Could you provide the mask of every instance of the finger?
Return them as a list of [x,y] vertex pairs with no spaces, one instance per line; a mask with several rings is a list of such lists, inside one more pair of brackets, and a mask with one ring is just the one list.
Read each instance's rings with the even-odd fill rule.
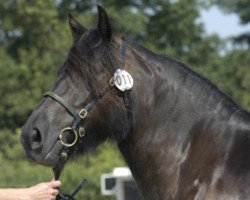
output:
[[54,196],[55,196],[59,194],[59,190],[55,189],[52,189],[54,190],[50,193]]
[[53,188],[57,188],[61,186],[61,182],[58,180],[56,181],[52,181],[50,182],[50,186]]
[[56,198],[57,197],[54,196],[50,197],[50,200],[56,200]]

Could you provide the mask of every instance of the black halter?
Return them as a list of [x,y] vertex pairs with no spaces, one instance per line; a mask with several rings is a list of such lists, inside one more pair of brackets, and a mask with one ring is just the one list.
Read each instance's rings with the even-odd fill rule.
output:
[[[84,127],[79,127],[80,124],[82,120],[86,117],[88,113],[94,106],[104,95],[110,87],[111,86],[113,86],[112,80],[114,79],[112,77],[109,83],[109,84],[105,86],[101,92],[92,100],[82,109],[81,109],[79,113],[76,112],[63,98],[56,94],[52,92],[47,92],[42,96],[46,97],[50,97],[51,98],[63,106],[67,111],[74,119],[73,123],[71,127],[67,127],[61,130],[60,134],[59,135],[59,139],[62,145],[63,145],[63,149],[60,156],[60,162],[64,162],[67,160],[69,148],[75,145],[78,140],[79,137],[83,137],[85,135],[85,131]],[[120,58],[123,64],[125,62],[125,58],[127,45],[122,39],[122,43],[120,49]],[[67,143],[67,141],[64,141],[64,134],[66,134],[66,132],[70,133],[74,135],[74,139],[71,143]],[[128,93],[124,92],[124,97],[126,108],[127,106],[127,102],[125,99],[129,98],[128,97]],[[78,133],[77,131],[78,128]]]
[[[71,127],[67,127],[61,130],[61,131],[58,138],[63,146],[59,159],[59,161],[55,167],[53,169],[55,176],[55,180],[58,180],[62,169],[68,157],[69,148],[75,145],[78,140],[79,137],[84,137],[85,134],[85,130],[83,126],[79,127],[81,121],[86,117],[88,113],[95,104],[101,99],[108,89],[110,85],[107,85],[99,94],[82,109],[81,109],[79,113],[76,112],[63,98],[56,94],[52,92],[46,92],[43,97],[49,97],[51,98],[63,106],[74,119],[73,123]],[[70,133],[74,135],[74,139],[71,143],[67,143],[67,141],[64,141],[64,134],[67,134],[65,133]],[[77,131],[78,128],[78,133]]]

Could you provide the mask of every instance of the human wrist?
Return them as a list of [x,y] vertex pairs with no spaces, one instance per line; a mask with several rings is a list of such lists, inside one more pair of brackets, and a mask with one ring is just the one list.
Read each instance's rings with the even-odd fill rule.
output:
[[31,192],[31,188],[22,188],[24,189],[20,189],[20,193],[19,200],[32,200]]

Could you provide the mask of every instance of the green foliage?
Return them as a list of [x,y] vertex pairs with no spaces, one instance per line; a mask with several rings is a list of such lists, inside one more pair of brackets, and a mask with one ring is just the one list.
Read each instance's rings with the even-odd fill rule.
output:
[[0,38],[1,49],[0,50],[0,58],[4,62],[0,62],[1,74],[0,73],[1,83],[0,88],[2,96],[1,100],[0,119],[0,124],[1,128],[6,127],[19,127],[23,124],[28,113],[32,111],[44,91],[49,89],[52,82],[55,78],[55,73],[58,67],[63,61],[62,59],[66,56],[66,52],[69,47],[70,39],[62,40],[64,38],[70,38],[69,30],[65,29],[67,24],[61,24],[58,19],[56,9],[53,1],[49,1],[45,2],[40,0],[31,2],[22,0],[24,1],[3,1],[0,5],[0,12],[1,32],[3,33]]
[[218,59],[213,61],[210,66],[207,67],[206,72],[213,81],[218,84],[219,87],[240,104],[244,107],[248,109],[250,108],[250,95],[249,97],[250,89],[250,74],[249,70],[250,56],[249,50],[234,50],[226,55],[220,60]]
[[53,178],[53,174],[51,169],[40,166],[30,164],[29,162],[25,162],[22,160],[13,161],[4,159],[1,159],[0,167],[1,171],[0,176],[0,187],[3,188],[19,188],[28,187],[36,184],[43,181],[49,181]]
[[24,155],[23,150],[20,144],[20,129],[17,129],[13,131],[9,129],[2,129],[0,132],[0,139],[1,143],[0,148],[0,159],[3,160],[7,160],[11,161],[22,160],[24,159]]
[[[24,123],[27,114],[31,112],[41,96],[42,92],[49,88],[53,79],[54,79],[53,72],[56,69],[50,69],[54,64],[50,54],[47,52],[43,54],[39,54],[37,49],[33,48],[31,51],[21,50],[19,52],[19,62],[16,61],[8,56],[1,50],[3,52],[0,56],[4,60],[0,64],[1,72],[0,76],[1,80],[2,80],[0,84],[2,97],[0,100],[1,105],[0,112],[0,124],[1,128],[8,127],[14,128],[18,127]],[[39,57],[41,59],[36,59]]]
[[[42,181],[53,179],[52,170],[44,167],[31,164],[25,161],[24,153],[20,143],[20,128],[41,98],[43,92],[49,89],[55,79],[57,70],[63,62],[72,41],[67,21],[67,13],[73,13],[88,29],[96,23],[96,6],[93,1],[65,0],[51,0],[45,1],[41,0],[31,1],[26,0],[10,1],[0,0],[0,123],[0,180],[0,187],[27,187]],[[193,67],[192,68],[210,79],[247,109],[250,110],[250,80],[250,55],[249,46],[245,48],[234,49],[220,53],[224,42],[217,36],[207,36],[204,32],[203,25],[199,20],[200,9],[204,6],[208,7],[207,1],[201,0],[161,0],[137,1],[127,0],[123,1],[105,0],[104,6],[109,13],[114,30],[122,36],[131,35],[139,42],[154,51],[176,57]],[[100,174],[110,172],[114,167],[125,165],[116,147],[108,142],[101,146],[91,155],[77,158],[69,163],[64,170],[62,177],[62,192],[70,194],[85,176],[90,182],[77,198],[82,199],[115,199],[110,197],[100,196]],[[225,1],[215,2],[231,12],[238,13],[243,22],[249,22],[249,6],[242,6],[246,0],[237,0],[235,4],[229,4]]]
[[[250,6],[249,0],[238,0],[234,1],[222,0],[214,0],[215,5],[217,5],[221,8],[227,13],[232,13],[232,12],[236,13],[239,17],[242,24],[249,25],[250,21]],[[235,37],[234,40],[237,43],[244,44],[242,45],[247,44],[249,48],[250,46],[250,31],[247,32]]]
[[221,7],[227,12],[232,13],[230,12],[235,12],[240,17],[241,21],[244,24],[248,24],[246,23],[250,22],[250,12],[249,1],[247,0],[240,0],[232,1],[222,0],[218,0],[214,2]]

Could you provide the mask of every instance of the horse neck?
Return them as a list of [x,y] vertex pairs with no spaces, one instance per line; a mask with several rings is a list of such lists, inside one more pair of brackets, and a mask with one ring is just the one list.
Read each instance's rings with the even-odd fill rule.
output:
[[[161,67],[153,64],[148,59],[147,53],[139,53],[138,50],[132,47],[127,51],[126,60],[130,61],[126,66],[134,78],[135,83],[131,93],[131,97],[134,102],[132,110],[135,119],[133,132],[130,135],[126,140],[118,144],[119,148],[132,172],[139,186],[147,199],[158,199],[158,197],[153,195],[163,193],[156,190],[162,190],[162,182],[166,180],[166,176],[163,180],[161,174],[172,168],[175,165],[176,159],[173,154],[174,151],[180,157],[186,154],[185,147],[183,152],[181,148],[177,147],[178,145],[177,139],[175,135],[178,124],[179,123],[173,124],[170,118],[176,110],[171,106],[175,103],[172,88],[166,83],[168,83],[166,71]],[[169,97],[174,100],[168,101]],[[168,150],[164,147],[169,146]],[[169,150],[173,152],[166,152]],[[174,178],[169,176],[170,179]],[[179,107],[175,105],[175,108]]]
[[[236,113],[242,113],[241,109],[223,94],[213,85],[205,79],[201,78],[194,74],[187,73],[184,68],[180,68],[179,63],[170,61],[164,68],[158,63],[151,64],[152,62],[147,59],[148,53],[138,53],[136,49],[132,49],[128,55],[128,60],[133,61],[133,64],[128,64],[134,77],[135,83],[132,94],[132,98],[136,99],[133,110],[135,117],[135,126],[133,131],[127,139],[118,145],[139,186],[147,199],[160,199],[160,195],[173,196],[178,189],[178,182],[181,175],[180,166],[188,161],[189,154],[197,148],[196,144],[202,144],[206,150],[201,158],[196,157],[201,167],[206,168],[207,162],[205,159],[209,158],[209,152],[213,151],[215,146],[221,146],[217,153],[222,157],[214,157],[211,163],[215,164],[217,160],[222,159],[230,149],[232,142],[225,146],[225,141],[231,141],[235,134],[236,126],[232,128],[232,123],[236,117]],[[153,55],[149,55],[151,60],[155,59]]]

